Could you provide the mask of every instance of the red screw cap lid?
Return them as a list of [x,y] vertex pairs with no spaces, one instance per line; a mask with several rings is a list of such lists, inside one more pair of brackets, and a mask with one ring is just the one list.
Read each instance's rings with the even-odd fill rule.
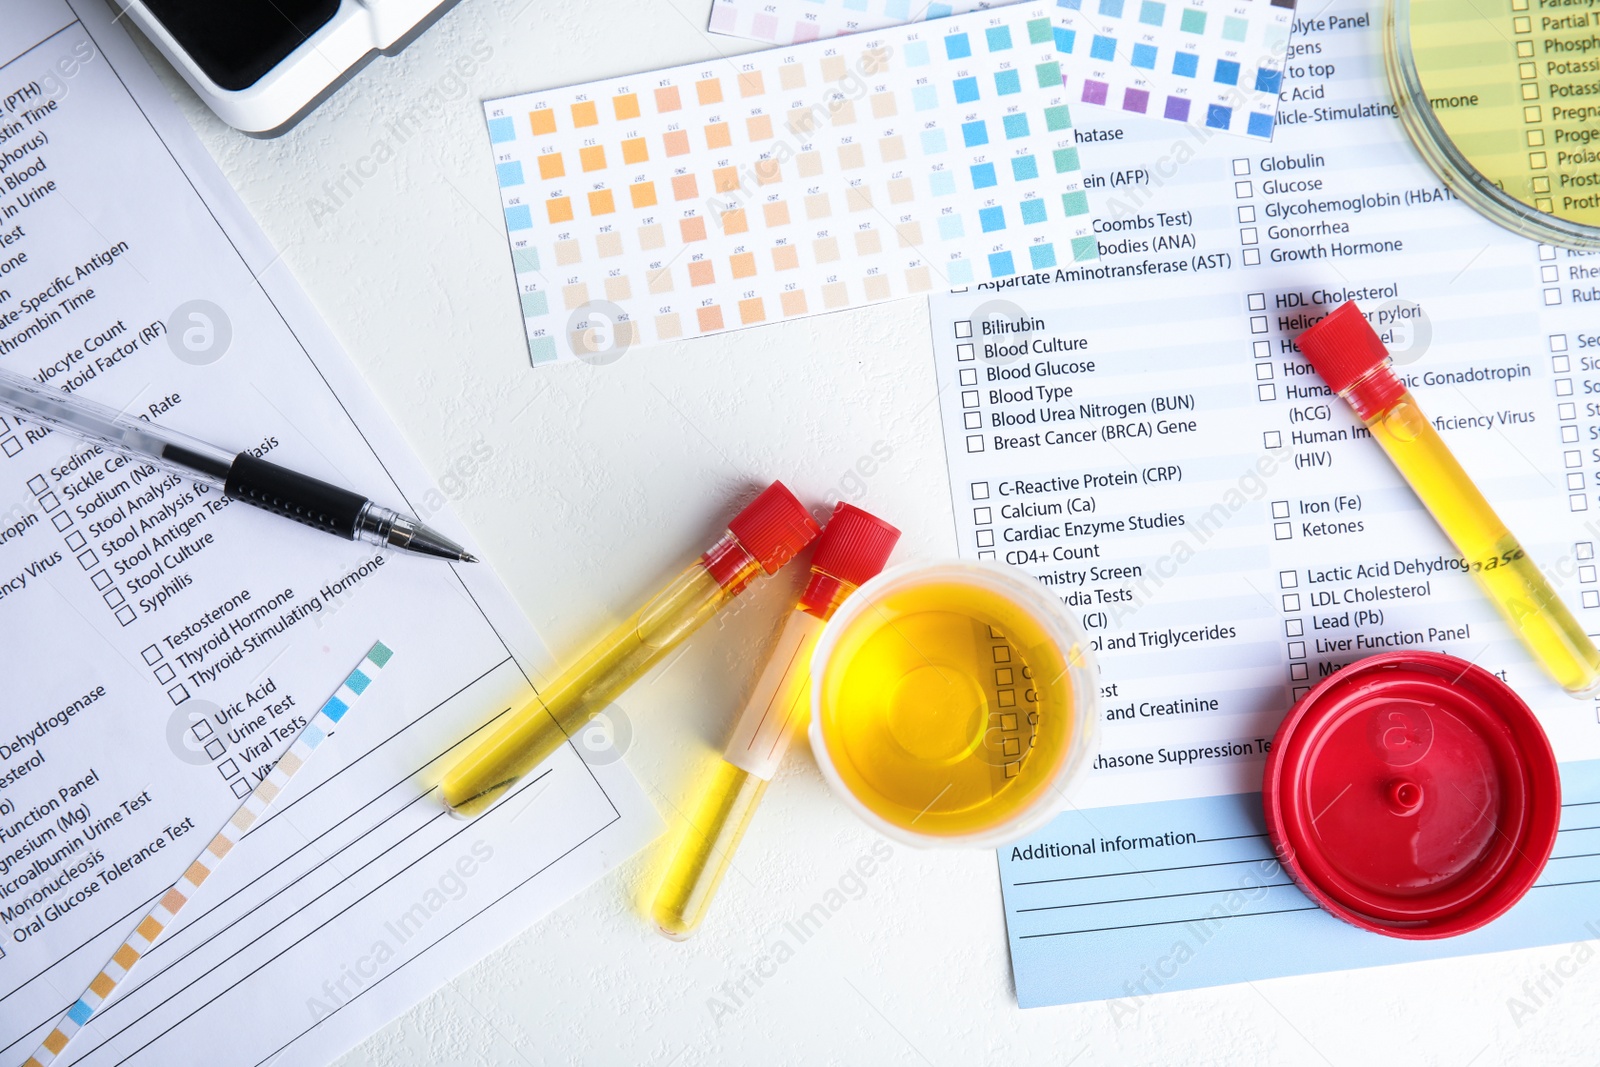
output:
[[1387,367],[1389,354],[1383,342],[1353,301],[1347,301],[1296,338],[1296,344],[1326,384],[1340,395],[1352,394],[1347,397],[1362,415],[1386,409],[1403,393],[1404,387]]
[[1380,654],[1353,664],[1324,681],[1298,702],[1279,727],[1266,766],[1263,798],[1269,835],[1285,869],[1312,899],[1336,916],[1366,930],[1406,939],[1442,938],[1475,930],[1506,912],[1532,887],[1553,850],[1560,816],[1560,785],[1555,757],[1541,725],[1518,695],[1489,672],[1451,656],[1424,650]]
[[816,538],[821,528],[799,500],[778,480],[764,490],[729,523],[728,528],[750,555],[759,561],[766,573],[773,574]]
[[900,530],[860,508],[841,502],[837,506],[821,536],[810,566],[857,587],[883,570],[901,534]]

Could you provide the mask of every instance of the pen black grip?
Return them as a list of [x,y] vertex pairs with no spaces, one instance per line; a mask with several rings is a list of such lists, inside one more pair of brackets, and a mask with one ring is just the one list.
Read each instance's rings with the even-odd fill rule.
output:
[[362,496],[260,459],[248,453],[241,453],[235,458],[224,487],[225,494],[316,528],[352,539],[356,536],[358,519],[367,499]]

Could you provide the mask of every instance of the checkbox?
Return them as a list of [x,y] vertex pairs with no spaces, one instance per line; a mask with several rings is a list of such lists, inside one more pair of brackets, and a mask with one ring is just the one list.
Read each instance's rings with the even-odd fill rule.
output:
[[106,571],[102,570],[91,575],[91,580],[97,589],[102,590],[109,588],[113,583],[111,576]]
[[1552,370],[1558,373],[1569,373],[1571,368],[1570,357],[1566,355],[1554,355],[1552,358]]
[[1266,359],[1271,357],[1271,342],[1264,340],[1257,340],[1252,343],[1252,350],[1254,358],[1259,359]]
[[77,554],[76,558],[83,570],[89,570],[98,564],[98,558],[93,549],[86,549]]
[[954,336],[959,339],[966,338],[971,338],[973,335],[971,320],[959,320],[954,323]]
[[1258,243],[1258,231],[1256,227],[1245,227],[1240,230],[1240,236],[1241,244],[1246,245],[1253,245]]
[[1261,261],[1259,248],[1246,248],[1241,252],[1241,257],[1243,265],[1252,266],[1259,265]]
[[252,788],[246,779],[241,778],[231,782],[231,787],[232,791],[236,797],[242,799],[250,793]]
[[1569,444],[1579,442],[1579,436],[1577,427],[1568,425],[1560,428],[1561,442]]
[[232,778],[238,775],[239,771],[236,762],[230,758],[217,765],[219,772],[225,779]]
[[1290,676],[1291,680],[1300,681],[1308,679],[1309,670],[1308,665],[1304,663],[1292,663],[1290,666]]
[[1002,689],[997,691],[997,706],[1002,707],[1014,707],[1016,703],[1014,689]]
[[1563,333],[1549,335],[1548,341],[1551,352],[1565,352],[1568,350],[1567,335]]
[[1562,304],[1561,290],[1558,288],[1546,288],[1543,292],[1543,302],[1545,306],[1554,306]]
[[207,756],[214,760],[222,756],[225,752],[225,746],[221,739],[214,738],[204,746],[204,751]]
[[42,475],[36,475],[26,483],[29,490],[36,496],[44,492],[47,488],[48,484]]
[[1304,641],[1292,641],[1288,643],[1288,654],[1291,659],[1304,659],[1306,656],[1306,645]]
[[213,733],[213,728],[208,720],[202,720],[191,727],[191,732],[197,741],[202,741]]
[[1251,173],[1250,163],[1248,159],[1234,159],[1232,162],[1232,172],[1234,176],[1245,176]]
[[158,682],[164,684],[172,682],[175,677],[175,669],[169,664],[163,664],[155,670],[154,675]]
[[1298,572],[1295,570],[1282,570],[1279,572],[1280,588],[1285,589],[1293,589],[1298,587]]
[[1255,208],[1251,205],[1241,205],[1236,208],[1238,222],[1242,224],[1256,222],[1256,217]]
[[1594,558],[1594,543],[1590,541],[1581,542],[1575,543],[1575,557],[1581,560],[1585,560]]
[[65,542],[68,548],[75,551],[84,548],[86,543],[86,539],[81,531],[74,531],[65,538]]
[[963,418],[964,428],[970,430],[982,429],[982,420],[981,413],[973,411],[963,412]]
[[1272,518],[1276,519],[1288,519],[1290,511],[1288,501],[1273,501],[1271,505]]
[[975,359],[975,346],[970,343],[957,344],[957,361],[970,362]]
[[974,508],[974,523],[980,525],[987,525],[992,523],[992,508],[986,506]]
[[1266,298],[1264,293],[1253,293],[1247,295],[1247,305],[1249,310],[1254,311],[1264,311],[1266,307]]
[[144,649],[141,654],[147,665],[153,665],[161,661],[164,657],[162,652],[157,645],[153,644]]
[[1597,568],[1592,565],[1585,565],[1579,567],[1579,582],[1587,584],[1591,584],[1597,582]]
[[977,453],[985,451],[983,435],[979,435],[969,435],[966,439],[966,449],[968,453]]
[[1297,637],[1303,635],[1304,631],[1303,625],[1303,621],[1299,619],[1291,619],[1286,621],[1285,626],[1286,635],[1290,637]]
[[978,552],[978,558],[981,560],[993,560],[996,558],[996,554],[994,550],[983,550]]
[[1235,196],[1239,199],[1245,199],[1253,196],[1253,186],[1251,181],[1239,181],[1235,183]]
[[1547,265],[1541,268],[1541,281],[1548,283],[1559,282],[1559,275],[1558,268],[1554,265]]
[[1573,386],[1571,378],[1561,378],[1555,380],[1555,394],[1558,396],[1568,396],[1573,395]]
[[1011,656],[1010,647],[1003,645],[998,645],[993,647],[992,654],[993,661],[997,663],[1006,663],[1011,662]]
[[1263,432],[1263,447],[1269,450],[1275,450],[1283,447],[1282,436],[1281,431],[1272,430]]
[[1580,451],[1574,450],[1568,450],[1563,453],[1564,466],[1568,468],[1576,468],[1582,466],[1582,455]]
[[125,627],[136,621],[137,616],[132,607],[128,606],[124,606],[116,610],[114,614],[115,618],[121,626]]
[[167,690],[167,694],[171,700],[173,704],[177,705],[182,703],[189,699],[189,695],[188,691],[184,685],[180,684]]
[[1271,401],[1275,400],[1276,396],[1275,386],[1270,383],[1258,385],[1257,389],[1259,401]]
[[1580,494],[1574,494],[1569,497],[1569,509],[1573,512],[1580,512],[1588,510],[1588,504],[1586,495]]
[[976,385],[977,381],[976,372],[974,368],[961,368],[959,371],[959,384],[963,386],[969,386]]
[[[1010,668],[997,668],[994,673],[994,679],[997,686],[1008,686],[1014,684],[1014,670]],[[1002,729],[1015,729],[1015,713],[1006,713],[1002,718]],[[1008,718],[1011,722],[1010,726],[1004,725]]]
[[1267,317],[1263,315],[1256,315],[1250,317],[1249,323],[1251,334],[1263,334],[1268,332],[1269,328],[1269,322]]
[[[1002,731],[1014,731],[1018,729],[1018,715],[1014,712],[1009,712],[1000,714],[1000,727]],[[997,672],[997,679],[998,675],[1003,672]]]
[[1292,524],[1288,522],[1275,522],[1273,528],[1275,540],[1288,540],[1292,538]]
[[6,438],[0,442],[0,448],[7,457],[14,457],[22,452],[22,446],[19,440],[14,436]]
[[56,513],[52,518],[52,523],[58,532],[63,532],[72,526],[73,522],[71,514],[64,510]]
[[39,497],[39,504],[46,512],[53,511],[60,506],[59,501],[53,492],[48,492]]
[[975,390],[962,390],[961,399],[963,408],[975,408],[979,406],[979,391]]
[[1255,365],[1255,376],[1258,381],[1264,381],[1272,379],[1274,374],[1273,369],[1273,365],[1269,362],[1262,362]]
[[1297,701],[1306,695],[1310,691],[1309,687],[1305,687],[1294,687],[1292,691],[1292,700]]
[[126,598],[120,589],[114,588],[103,594],[103,599],[109,607],[114,608],[121,606],[125,602]]
[[[1556,257],[1556,249],[1553,245],[1541,244],[1538,247],[1538,258],[1542,261],[1554,260]],[[1530,141],[1530,145],[1543,143],[1542,136],[1538,142]],[[1531,134],[1539,131],[1530,131]]]
[[1558,419],[1565,421],[1575,419],[1576,415],[1576,411],[1575,404],[1571,402],[1558,403]]
[[1593,608],[1600,607],[1600,591],[1590,590],[1584,590],[1581,595],[1582,606],[1586,608]]
[[976,500],[990,499],[990,489],[989,484],[985,481],[971,483],[971,499]]
[[992,529],[984,529],[976,531],[976,543],[978,547],[983,548],[991,547],[995,545],[994,532]]

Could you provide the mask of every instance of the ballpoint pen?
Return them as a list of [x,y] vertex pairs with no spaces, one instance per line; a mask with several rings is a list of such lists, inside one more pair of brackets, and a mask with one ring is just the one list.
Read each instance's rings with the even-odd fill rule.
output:
[[0,411],[151,463],[187,479],[213,487],[230,497],[346,538],[461,562],[475,562],[470,553],[417,520],[379,505],[361,495],[287,469],[243,451],[236,454],[81,397],[51,388],[0,368]]

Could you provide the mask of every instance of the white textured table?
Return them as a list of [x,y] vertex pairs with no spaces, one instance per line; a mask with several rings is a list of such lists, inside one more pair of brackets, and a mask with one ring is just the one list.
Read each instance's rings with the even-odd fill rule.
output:
[[[924,307],[914,300],[627,354],[611,366],[528,367],[479,100],[741,51],[740,42],[705,34],[706,0],[467,0],[399,58],[377,61],[297,129],[278,141],[254,142],[220,125],[167,70],[162,73],[202,138],[436,475],[553,650],[570,652],[623,613],[719,531],[728,503],[744,485],[782,476],[804,498],[856,498],[906,529],[900,559],[955,551]],[[687,945],[662,940],[642,917],[667,838],[430,997],[348,1056],[342,1064],[890,1064],[1123,1063],[1490,1064],[1600,1061],[1600,953],[1570,946],[1158,996],[1118,1023],[1104,1004],[1020,1012],[1014,1002],[993,853],[917,853],[898,846],[822,929],[780,963],[771,950],[784,924],[820,902],[876,840],[829,795],[806,751],[798,751],[769,794],[703,932]],[[792,588],[776,581],[622,701],[634,729],[627,760],[670,820],[709,763]],[[451,473],[486,449],[489,457],[464,480]]]

